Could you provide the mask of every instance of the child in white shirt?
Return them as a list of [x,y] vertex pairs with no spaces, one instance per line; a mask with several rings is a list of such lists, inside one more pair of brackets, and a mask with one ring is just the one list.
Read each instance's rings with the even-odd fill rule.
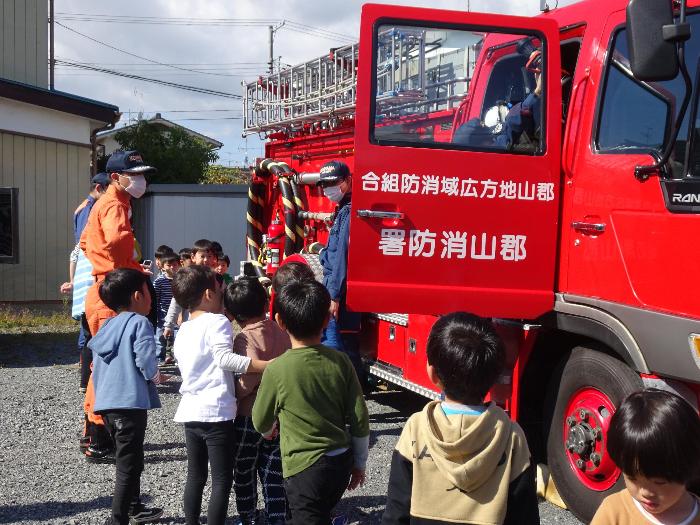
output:
[[233,423],[236,413],[235,382],[234,373],[262,372],[268,363],[232,353],[233,336],[230,321],[222,314],[223,280],[209,267],[194,265],[182,269],[174,276],[172,287],[176,302],[191,311],[189,320],[182,325],[173,349],[182,375],[181,400],[173,420],[184,423],[188,465],[188,471],[184,497],[185,518],[188,525],[199,524],[202,496],[208,473],[208,464],[211,465],[212,487],[206,522],[212,525],[224,525],[233,478],[235,436]]

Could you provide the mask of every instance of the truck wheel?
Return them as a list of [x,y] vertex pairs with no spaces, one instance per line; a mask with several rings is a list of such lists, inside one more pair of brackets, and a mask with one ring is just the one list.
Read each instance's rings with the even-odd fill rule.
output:
[[557,488],[567,506],[578,518],[587,523],[591,520],[602,500],[607,496],[622,489],[625,485],[619,470],[606,452],[607,433],[612,415],[627,395],[643,388],[641,378],[624,363],[613,357],[585,347],[577,347],[572,350],[563,368],[558,389],[554,387],[553,392],[558,391],[547,442],[547,454],[549,466]]

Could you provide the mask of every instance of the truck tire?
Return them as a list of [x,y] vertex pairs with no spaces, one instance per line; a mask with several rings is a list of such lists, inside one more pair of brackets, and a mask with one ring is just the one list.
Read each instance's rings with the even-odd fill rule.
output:
[[625,485],[620,471],[612,461],[605,448],[610,419],[626,396],[644,387],[640,376],[618,359],[598,351],[583,347],[574,347],[566,361],[560,377],[552,379],[560,383],[551,390],[557,395],[547,441],[547,453],[548,463],[556,486],[567,507],[581,520],[588,523],[605,497],[622,489]]

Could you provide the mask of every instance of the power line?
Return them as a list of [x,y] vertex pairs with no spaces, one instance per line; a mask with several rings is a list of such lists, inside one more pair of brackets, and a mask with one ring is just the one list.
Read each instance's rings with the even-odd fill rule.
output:
[[[194,69],[191,71],[186,71],[182,72],[178,70],[176,72],[172,69],[157,65],[149,64],[140,64],[144,67],[126,66],[114,66],[118,68],[127,68],[131,70],[137,69],[142,71],[153,72],[165,72],[177,74],[185,73],[186,74],[199,74],[206,71],[213,70],[210,68]],[[234,74],[259,72],[263,66],[258,67],[224,68],[215,68],[214,71],[230,71],[231,73],[222,74],[216,76],[236,76]],[[60,59],[66,61],[83,65],[102,67],[109,67],[110,63],[92,62],[86,62],[71,58],[65,58],[61,57]]]
[[165,25],[176,25],[193,26],[202,25],[226,27],[234,26],[243,27],[259,27],[278,24],[284,21],[288,28],[303,33],[318,37],[339,40],[356,41],[357,37],[334,31],[286,19],[247,19],[225,18],[189,18],[118,15],[75,13],[67,13],[57,13],[57,17],[62,20],[100,22],[105,23],[119,23]]
[[242,112],[242,109],[200,109],[188,110],[179,109],[175,110],[142,110],[143,113],[178,113],[189,113],[212,112]]
[[[199,77],[200,73],[194,72],[181,72],[169,70],[157,69],[148,69],[128,70],[109,68],[121,73],[131,74],[134,73],[147,73],[151,75],[156,74],[162,76],[189,77]],[[84,66],[91,67],[100,67],[79,62],[75,62],[68,60],[69,64],[64,61],[60,64],[60,73],[66,76],[83,76],[91,74],[81,74],[75,70],[80,69]],[[256,70],[242,70],[235,73],[230,73],[217,75],[218,78],[237,79],[243,79],[247,77],[256,76],[261,71],[258,69]],[[57,60],[57,67],[59,65]]]
[[[106,47],[125,54],[151,63],[169,67],[183,71],[198,72],[191,69],[169,64],[138,55],[99,40],[76,30],[57,21],[55,23],[65,29],[81,36]],[[216,76],[225,76],[225,75],[216,73],[206,72],[202,72],[200,73]]]
[[61,60],[56,62],[66,65],[70,65],[79,69],[83,69],[132,79],[171,87],[199,93],[237,99],[244,98],[240,95],[193,86],[140,76],[98,67],[69,62]]
[[233,120],[241,120],[244,118],[241,116],[240,117],[236,117],[204,118],[191,118],[173,119],[174,122],[189,121],[210,121]]
[[[231,66],[236,67],[240,65],[252,67],[255,66],[266,65],[266,62],[233,62],[231,63],[166,63],[167,65],[172,66]],[[91,65],[114,66],[149,66],[149,64],[137,63],[134,62],[126,63],[88,62],[83,61],[82,63]],[[64,58],[68,60],[72,60],[78,62],[78,60],[62,57],[56,57],[59,58]]]

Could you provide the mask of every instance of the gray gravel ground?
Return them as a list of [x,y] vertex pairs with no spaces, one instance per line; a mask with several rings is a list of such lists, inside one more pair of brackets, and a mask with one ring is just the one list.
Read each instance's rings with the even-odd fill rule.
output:
[[[82,422],[82,396],[78,390],[77,354],[74,334],[0,335],[0,523],[101,524],[107,515],[113,480],[113,465],[88,465],[78,450],[78,439]],[[171,420],[178,402],[178,381],[159,387],[163,409],[150,411],[146,443],[146,466],[142,481],[142,489],[146,500],[164,508],[164,516],[159,523],[184,523],[181,501],[186,471],[183,430]],[[368,401],[371,418],[371,446],[367,484],[357,491],[346,494],[338,510],[347,514],[353,523],[380,524],[385,498],[392,449],[408,416],[422,407],[423,399],[406,392],[381,392],[373,395]],[[541,502],[540,509],[543,524],[575,525],[580,523],[570,513]],[[232,497],[229,515],[231,524],[236,513]]]

